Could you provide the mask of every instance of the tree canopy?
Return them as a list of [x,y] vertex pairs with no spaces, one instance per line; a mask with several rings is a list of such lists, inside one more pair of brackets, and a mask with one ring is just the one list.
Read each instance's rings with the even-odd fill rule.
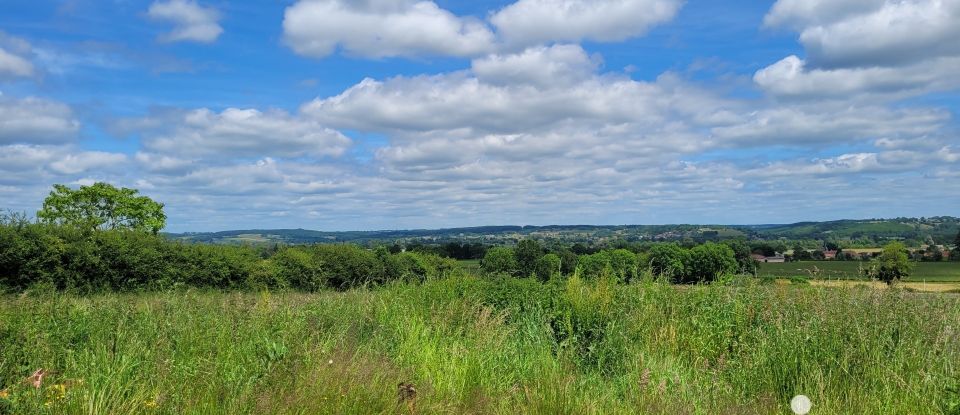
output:
[[912,267],[909,258],[908,252],[904,244],[897,242],[891,242],[883,247],[881,254],[875,259],[875,263],[869,269],[870,276],[891,285],[895,281],[909,276]]
[[76,190],[57,183],[44,202],[41,210],[37,212],[37,217],[42,221],[48,223],[73,225],[88,229],[129,229],[157,234],[165,226],[166,216],[163,211],[164,205],[146,196],[140,196],[138,189],[118,188],[107,183],[99,182],[89,186],[81,186]]

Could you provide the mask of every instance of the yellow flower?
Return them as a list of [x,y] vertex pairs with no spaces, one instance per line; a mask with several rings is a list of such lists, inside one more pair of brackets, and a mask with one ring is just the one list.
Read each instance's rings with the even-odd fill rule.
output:
[[5,388],[4,390],[0,390],[0,399],[6,399],[9,397],[9,393]]
[[149,408],[153,408],[157,407],[157,403],[155,400],[151,399],[146,401],[145,401],[144,405]]

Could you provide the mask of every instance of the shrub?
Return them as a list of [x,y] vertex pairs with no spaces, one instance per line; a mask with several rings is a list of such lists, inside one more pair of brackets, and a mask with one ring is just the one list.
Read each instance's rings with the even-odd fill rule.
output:
[[494,247],[487,251],[481,263],[481,268],[488,274],[504,273],[512,275],[516,275],[518,270],[515,254],[513,249],[506,247]]
[[697,246],[690,250],[687,262],[683,276],[679,281],[684,283],[707,282],[711,281],[724,274],[737,272],[738,267],[733,250],[726,244],[708,243]]

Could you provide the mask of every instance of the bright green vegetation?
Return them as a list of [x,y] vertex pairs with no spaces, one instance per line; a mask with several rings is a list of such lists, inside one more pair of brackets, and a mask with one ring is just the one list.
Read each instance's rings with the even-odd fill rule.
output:
[[[861,266],[866,267],[869,263],[854,261],[803,261],[799,262],[775,263],[762,263],[758,274],[762,276],[789,277],[800,276],[827,279],[862,279],[859,272]],[[905,281],[951,282],[960,281],[960,262],[913,262],[910,276],[903,279]]]
[[[807,286],[749,285],[670,286],[646,280],[627,285],[583,281],[576,277],[543,284],[531,279],[487,279],[456,277],[417,283],[392,283],[380,288],[311,294],[186,292],[76,296],[49,292],[5,297],[0,302],[0,388],[7,388],[0,401],[0,413],[164,413],[169,414],[318,413],[341,414],[408,413],[408,405],[397,400],[397,383],[411,382],[417,388],[416,413],[591,414],[644,413],[756,414],[789,413],[788,400],[800,392],[811,397],[816,414],[904,413],[917,414],[958,413],[960,403],[960,296],[915,294],[899,290],[830,289]],[[36,390],[22,380],[41,367],[52,372]]]

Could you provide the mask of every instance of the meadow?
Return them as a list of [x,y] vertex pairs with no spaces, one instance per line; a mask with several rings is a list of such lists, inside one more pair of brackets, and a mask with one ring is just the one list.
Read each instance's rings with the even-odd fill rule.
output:
[[[909,413],[914,414],[960,413],[960,296],[919,294],[906,291],[763,284],[750,277],[690,287],[653,282],[649,277],[624,286],[607,280],[555,279],[544,283],[531,279],[474,277],[467,275],[416,282],[392,282],[378,288],[356,288],[341,292],[230,292],[190,289],[179,291],[77,295],[39,289],[2,297],[0,308],[0,413],[221,414],[523,413],[540,414],[756,414],[789,413],[788,399],[800,393],[811,396],[815,414]],[[40,368],[48,371],[37,389],[25,379]]]
[[[859,261],[800,261],[798,262],[774,263],[762,263],[758,275],[785,278],[800,276],[819,279],[857,280],[862,278],[859,273],[860,266],[868,265]],[[911,275],[903,280],[910,282],[960,282],[960,262],[912,262]]]

